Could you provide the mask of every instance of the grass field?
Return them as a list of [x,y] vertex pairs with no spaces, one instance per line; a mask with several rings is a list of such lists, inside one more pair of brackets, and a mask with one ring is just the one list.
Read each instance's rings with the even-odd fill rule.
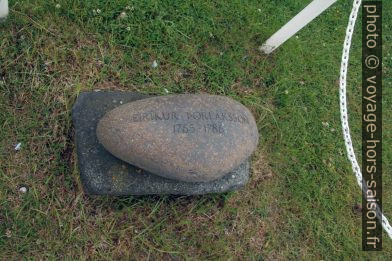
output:
[[[362,260],[392,260],[392,242],[384,233],[383,252],[361,252],[361,215],[354,206],[361,203],[361,195],[347,158],[341,133],[338,99],[338,82],[342,45],[352,1],[340,1],[270,56],[262,55],[257,49],[269,36],[305,6],[310,0],[161,1],[38,0],[10,1],[10,16],[0,27],[0,260],[36,259],[99,260],[123,259],[146,260]],[[209,93],[229,96],[250,108],[256,118],[261,137],[259,147],[253,158],[251,180],[243,190],[233,193],[192,197],[89,197],[84,195],[79,178],[70,112],[78,93],[95,89],[133,91],[158,94],[175,93]],[[384,1],[384,108],[384,175],[383,206],[386,216],[392,219],[392,159],[392,95],[392,1]],[[361,43],[359,18],[353,41],[348,84],[351,129],[356,150],[360,150],[361,126]],[[20,142],[22,147],[17,152],[13,147]],[[27,187],[27,193],[20,192],[21,187]],[[155,60],[158,65],[155,69],[151,65]]]

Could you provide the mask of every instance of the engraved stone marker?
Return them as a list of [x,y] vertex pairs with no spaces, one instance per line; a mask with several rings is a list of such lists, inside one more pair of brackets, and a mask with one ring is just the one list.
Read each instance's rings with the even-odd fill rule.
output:
[[107,113],[100,121],[97,128],[97,137],[102,145],[115,156],[131,164],[153,173],[167,178],[189,182],[207,182],[215,180],[233,170],[251,155],[258,143],[258,130],[253,116],[245,106],[227,97],[202,94],[183,94],[148,98],[122,105]]
[[[95,195],[140,195],[163,194],[192,195],[197,195],[209,193],[219,193],[228,191],[237,190],[245,185],[249,178],[249,161],[247,158],[231,171],[227,172],[224,176],[209,182],[186,182],[178,180],[166,178],[156,173],[154,174],[146,170],[139,168],[116,157],[100,144],[96,135],[97,126],[99,121],[109,112],[127,103],[141,101],[150,97],[138,93],[126,92],[100,91],[98,92],[84,92],[80,93],[72,109],[72,118],[75,131],[75,136],[78,164],[83,188],[86,194]],[[151,119],[159,121],[160,115],[156,116],[151,116],[146,115],[144,121],[147,122]],[[200,123],[208,123],[212,118],[200,115]],[[156,111],[156,107],[151,107],[148,111]],[[211,132],[216,134],[219,133],[219,128],[217,130]],[[136,113],[130,112],[129,116],[133,116]],[[175,135],[185,135],[182,132]],[[206,112],[205,108],[199,112]],[[135,116],[136,123],[139,116]],[[197,121],[199,115],[195,115]],[[174,125],[172,130],[174,136]],[[169,117],[165,115],[169,122]],[[229,111],[231,114],[235,111]],[[142,114],[140,120],[144,117]],[[205,119],[201,122],[202,117]],[[202,127],[200,130],[205,131]]]

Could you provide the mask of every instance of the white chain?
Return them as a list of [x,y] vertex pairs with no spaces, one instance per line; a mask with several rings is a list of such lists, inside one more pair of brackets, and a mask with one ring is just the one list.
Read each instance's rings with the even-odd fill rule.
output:
[[[352,37],[357,16],[359,9],[361,5],[361,0],[355,0],[352,8],[344,42],[340,74],[340,107],[342,127],[344,139],[348,157],[350,161],[357,180],[358,185],[362,188],[362,174],[354,152],[351,138],[350,133],[348,121],[347,105],[346,92],[346,81],[349,56],[350,49]],[[392,228],[389,223],[387,218],[382,214],[378,206],[376,211],[379,218],[382,216],[382,226],[388,235],[392,240]]]

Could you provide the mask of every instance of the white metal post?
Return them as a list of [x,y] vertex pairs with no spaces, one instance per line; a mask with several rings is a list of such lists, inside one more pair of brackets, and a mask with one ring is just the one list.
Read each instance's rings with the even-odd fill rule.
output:
[[8,5],[8,0],[0,0],[0,19],[6,18],[6,16],[7,16],[9,12]]
[[290,38],[310,22],[318,16],[334,3],[338,0],[314,0],[299,13],[286,24],[278,31],[267,40],[260,48],[262,52],[269,54]]

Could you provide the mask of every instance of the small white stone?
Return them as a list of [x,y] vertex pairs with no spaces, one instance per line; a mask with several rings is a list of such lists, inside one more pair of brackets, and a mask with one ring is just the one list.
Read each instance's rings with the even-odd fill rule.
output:
[[121,99],[119,103],[122,104],[123,104],[123,101]]
[[158,64],[156,60],[154,60],[151,66],[153,67],[151,68],[157,68],[158,66]]
[[23,144],[19,143],[15,145],[15,150],[17,151],[21,149],[21,145]]
[[60,4],[56,4],[55,8],[57,9],[61,8],[61,5]]
[[230,177],[234,179],[235,177],[235,175],[233,175]]
[[123,19],[127,17],[127,16],[126,12],[121,12],[121,15],[120,13],[119,18]]
[[19,190],[21,193],[26,193],[27,192],[27,188],[25,187],[20,187]]

